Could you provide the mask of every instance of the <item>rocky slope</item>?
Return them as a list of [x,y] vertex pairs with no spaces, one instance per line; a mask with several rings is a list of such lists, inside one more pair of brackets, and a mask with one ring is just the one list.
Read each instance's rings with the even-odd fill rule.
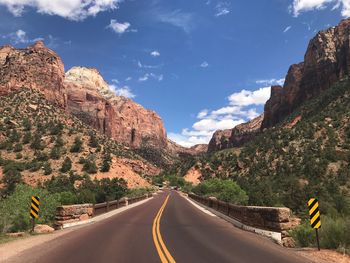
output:
[[350,32],[350,18],[342,21],[336,26],[320,32],[310,41],[304,58],[304,62],[297,64],[291,66],[286,77],[284,87],[276,86],[272,88],[271,97],[267,102],[265,106],[265,116],[262,125],[263,129],[276,125],[292,112],[300,105],[304,102],[319,95],[324,91],[328,89],[335,83],[347,76],[348,76],[350,68],[350,46],[349,42]]
[[261,125],[264,117],[263,114],[256,118],[246,123],[238,125],[232,129],[220,130],[216,131],[213,136],[209,143],[208,148],[208,152],[212,152],[221,150],[234,147],[240,147],[245,143],[251,140],[256,134],[260,132]]
[[[1,99],[0,104],[0,166],[3,166],[0,175],[0,182],[3,175],[8,172],[8,166],[17,167],[21,175],[21,179],[28,184],[32,185],[49,180],[53,176],[58,176],[62,174],[77,174],[81,175],[88,174],[92,177],[101,178],[124,178],[129,187],[140,187],[149,186],[147,178],[160,173],[160,169],[154,166],[126,147],[95,131],[75,117],[67,114],[65,110],[54,106],[39,92],[30,89],[22,88]],[[67,157],[70,161],[69,168],[62,170]],[[105,161],[111,168],[103,170]]]
[[232,178],[249,194],[249,205],[281,206],[287,206],[295,212],[300,213],[307,218],[306,200],[312,196],[316,196],[322,201],[321,210],[325,213],[337,213],[341,214],[349,211],[350,189],[350,80],[347,78],[335,84],[316,98],[306,101],[295,111],[274,128],[268,129],[258,135],[240,148],[234,148],[194,158],[191,163],[183,163],[176,169],[178,176],[192,175],[194,168],[199,169],[200,181],[215,177],[222,178]]
[[25,87],[40,91],[48,101],[61,107],[101,133],[137,151],[143,156],[153,161],[158,165],[166,165],[172,162],[173,157],[177,158],[181,153],[196,154],[203,151],[199,149],[186,149],[182,147],[171,147],[168,141],[163,123],[158,114],[153,111],[144,108],[130,99],[116,95],[96,69],[80,67],[74,67],[65,73],[63,64],[60,58],[56,53],[44,46],[43,42],[39,42],[25,49],[16,49],[10,46],[4,46],[0,48],[0,97]]

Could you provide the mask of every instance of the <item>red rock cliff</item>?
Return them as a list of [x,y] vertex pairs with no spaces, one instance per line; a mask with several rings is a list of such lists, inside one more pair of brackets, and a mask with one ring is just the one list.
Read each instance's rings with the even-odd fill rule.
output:
[[166,132],[162,120],[154,111],[148,110],[128,98],[117,96],[111,91],[108,85],[96,69],[92,69],[81,67],[74,67],[67,72],[65,83],[68,95],[68,110],[88,124],[92,126],[101,132],[115,139],[119,142],[138,148],[144,143],[157,148],[162,148],[167,146]]
[[284,87],[274,87],[271,93],[271,97],[267,102],[264,109],[265,117],[263,121],[262,128],[266,128],[271,127],[283,120],[289,114],[305,101],[317,96],[325,90],[329,88],[338,81],[349,75],[350,69],[350,18],[342,21],[336,26],[320,32],[310,41],[304,58],[304,62],[296,65],[291,66],[286,77]]
[[216,131],[213,136],[209,143],[208,148],[208,152],[211,152],[225,149],[235,147],[240,147],[245,143],[251,140],[260,130],[264,116],[263,114],[255,118],[248,122],[238,125],[232,129],[220,130]]
[[6,46],[0,47],[0,95],[5,95],[12,91],[25,87],[40,90],[48,100],[62,107],[66,107],[66,100],[65,91],[63,83],[64,79],[64,66],[59,56],[53,51],[44,46],[43,42],[40,41],[29,47],[24,49],[16,49],[11,46]]

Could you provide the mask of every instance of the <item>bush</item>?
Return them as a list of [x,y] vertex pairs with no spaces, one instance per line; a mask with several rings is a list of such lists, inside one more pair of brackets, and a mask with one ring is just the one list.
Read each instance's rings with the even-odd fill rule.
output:
[[212,196],[217,198],[222,201],[229,202],[234,204],[245,205],[248,203],[248,197],[245,191],[240,188],[233,180],[210,179],[201,183],[193,188],[193,192],[199,195],[204,196]]
[[65,191],[60,193],[60,203],[63,205],[67,205],[76,204],[77,202],[77,197],[73,192],[67,191]]
[[97,167],[95,161],[93,160],[86,159],[83,165],[83,169],[82,170],[90,174],[94,174],[97,173]]
[[63,173],[65,173],[71,170],[72,166],[72,162],[70,158],[68,157],[67,156],[64,160],[64,161],[60,170]]
[[50,193],[46,190],[38,188],[34,188],[30,186],[26,185],[19,184],[16,188],[14,193],[6,199],[0,201],[0,226],[2,226],[1,232],[5,232],[23,230],[28,230],[30,227],[30,219],[29,212],[30,210],[31,196],[39,196],[40,200],[40,209],[38,223],[42,223],[49,224],[54,220],[56,208],[60,205],[59,195]]
[[52,170],[50,162],[45,162],[43,166],[44,174],[45,175],[49,175],[51,174],[53,170]]
[[[337,216],[333,217],[327,216],[321,216],[322,227],[319,230],[320,245],[322,248],[333,249],[340,249],[345,250],[350,254],[350,218],[348,217]],[[311,228],[309,222],[305,222],[305,223],[299,226],[295,229],[291,231],[291,234],[297,243],[298,246],[305,247],[312,246],[316,246],[315,230]]]
[[50,153],[50,158],[54,160],[59,160],[61,156],[61,152],[59,147],[55,146],[56,147],[53,147]]
[[23,148],[22,144],[19,143],[15,145],[14,148],[14,152],[20,152],[24,149]]
[[80,138],[81,137],[76,137],[74,142],[70,149],[70,152],[75,153],[81,152],[82,150],[82,142]]
[[291,235],[295,241],[296,241],[298,246],[303,247],[314,246],[316,245],[315,234],[315,230],[311,228],[310,224],[307,222],[303,224],[302,224],[293,230],[291,231]]

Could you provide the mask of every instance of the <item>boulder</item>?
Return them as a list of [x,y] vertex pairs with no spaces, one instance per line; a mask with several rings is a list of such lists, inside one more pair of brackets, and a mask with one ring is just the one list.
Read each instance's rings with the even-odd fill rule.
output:
[[34,227],[34,233],[39,234],[43,234],[50,233],[54,232],[54,228],[50,227],[51,226],[38,224]]

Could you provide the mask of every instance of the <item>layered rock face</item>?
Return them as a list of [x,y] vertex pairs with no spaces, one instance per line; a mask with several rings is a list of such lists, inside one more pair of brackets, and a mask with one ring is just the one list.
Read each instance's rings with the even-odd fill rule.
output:
[[154,111],[148,110],[128,98],[117,96],[111,91],[108,85],[96,69],[92,69],[80,67],[75,67],[66,72],[65,86],[67,87],[68,99],[68,110],[88,124],[95,128],[101,132],[118,141],[136,148],[140,147],[144,144],[158,148],[166,147],[167,143],[166,132],[161,119]]
[[239,147],[253,138],[260,131],[262,122],[264,117],[263,114],[246,123],[238,125],[232,129],[223,130],[219,130],[215,132],[212,138],[209,143],[208,148],[208,152],[212,152],[234,147]]
[[64,66],[59,56],[53,51],[44,46],[43,42],[40,41],[29,47],[24,49],[16,49],[11,46],[6,46],[0,47],[0,95],[5,95],[12,91],[25,87],[40,90],[50,102],[51,102],[62,107],[66,107],[66,100],[65,89],[63,84],[64,78]]
[[350,18],[340,22],[338,26],[330,28],[324,31],[320,31],[309,43],[303,62],[299,64],[291,66],[288,72],[285,83],[283,87],[273,87],[271,93],[271,97],[267,102],[265,106],[265,117],[261,128],[266,128],[271,127],[283,120],[289,114],[299,106],[303,102],[317,96],[325,90],[329,88],[335,83],[347,76],[348,76],[350,68]]

